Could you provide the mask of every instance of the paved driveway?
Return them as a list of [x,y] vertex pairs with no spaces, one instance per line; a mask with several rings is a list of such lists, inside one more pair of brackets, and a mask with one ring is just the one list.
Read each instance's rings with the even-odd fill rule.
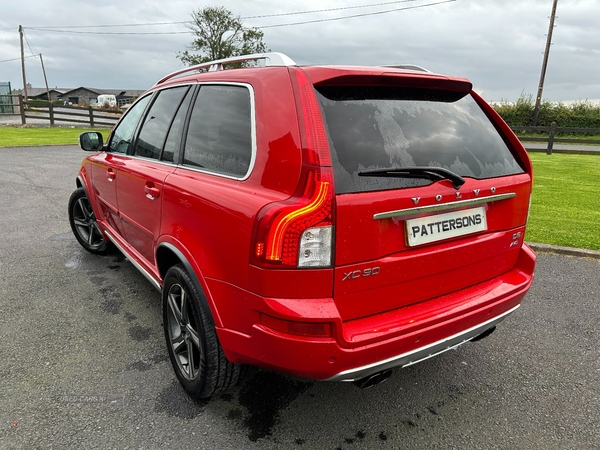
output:
[[312,382],[252,368],[238,388],[209,402],[194,402],[184,395],[174,377],[163,342],[159,295],[123,256],[98,257],[85,253],[70,234],[66,206],[83,152],[71,147],[0,149],[0,337],[0,449],[61,448],[339,449],[405,448],[410,449],[592,449],[600,446],[600,261],[545,254],[540,254],[534,286],[520,309],[486,339],[394,373],[386,383],[363,391],[349,384]]

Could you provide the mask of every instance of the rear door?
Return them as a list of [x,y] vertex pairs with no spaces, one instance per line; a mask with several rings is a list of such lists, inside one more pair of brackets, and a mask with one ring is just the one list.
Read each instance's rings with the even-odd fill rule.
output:
[[[531,187],[531,177],[515,151],[509,147],[468,89],[445,89],[442,82],[435,88],[391,86],[337,86],[330,82],[317,88],[330,140],[336,192],[336,232],[334,298],[343,320],[350,320],[433,299],[498,276],[514,267],[522,243]],[[438,168],[449,170],[463,179],[465,183],[446,178]]]
[[119,180],[118,199],[120,213],[126,240],[152,267],[155,263],[155,243],[159,235],[161,222],[162,210],[163,188],[166,177],[175,170],[174,162],[179,148],[183,126],[190,101],[190,86],[179,86],[157,92],[140,126],[139,134],[131,151],[131,156],[123,159],[120,169],[121,175]]

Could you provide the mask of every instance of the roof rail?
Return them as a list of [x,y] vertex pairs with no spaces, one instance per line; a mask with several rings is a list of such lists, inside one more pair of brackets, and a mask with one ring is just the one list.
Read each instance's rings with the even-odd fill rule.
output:
[[203,63],[182,69],[169,74],[159,80],[155,85],[160,84],[170,79],[186,73],[196,71],[207,68],[209,72],[223,70],[223,65],[228,64],[254,60],[265,59],[265,66],[293,66],[297,65],[293,60],[283,53],[275,52],[270,53],[262,53],[246,55],[242,55]]
[[380,67],[386,67],[402,69],[412,70],[431,73],[432,72],[420,66],[412,64],[400,64],[396,65],[384,65]]

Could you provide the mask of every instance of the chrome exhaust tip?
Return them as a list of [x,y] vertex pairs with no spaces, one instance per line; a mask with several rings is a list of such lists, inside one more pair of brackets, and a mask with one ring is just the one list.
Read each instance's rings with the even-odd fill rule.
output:
[[477,336],[476,336],[469,341],[474,342],[481,340],[485,338],[494,332],[496,328],[496,326],[493,326]]
[[392,368],[360,379],[353,382],[358,387],[362,389],[368,388],[381,383],[388,379],[392,372]]

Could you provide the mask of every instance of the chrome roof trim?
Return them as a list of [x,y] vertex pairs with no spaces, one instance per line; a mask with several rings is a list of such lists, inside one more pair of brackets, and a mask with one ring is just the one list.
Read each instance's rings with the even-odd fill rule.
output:
[[268,53],[262,53],[246,55],[242,55],[203,63],[175,71],[165,76],[155,83],[156,86],[176,77],[181,76],[187,73],[206,69],[210,72],[223,70],[223,64],[229,64],[238,62],[242,62],[254,60],[265,60],[265,66],[283,66],[285,67],[297,65],[292,59],[283,53],[275,52]]

